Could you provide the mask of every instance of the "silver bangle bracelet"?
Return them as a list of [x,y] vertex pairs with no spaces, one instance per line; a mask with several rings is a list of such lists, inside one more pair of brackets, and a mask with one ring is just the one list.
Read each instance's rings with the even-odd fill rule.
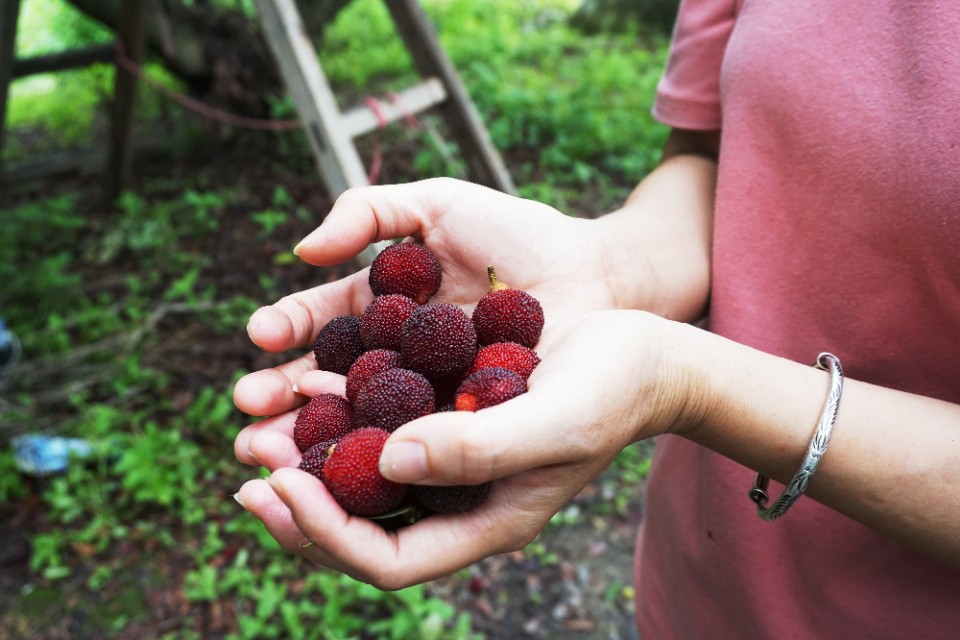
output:
[[819,355],[814,365],[818,369],[830,372],[830,387],[827,400],[802,464],[794,477],[785,487],[781,496],[768,508],[769,496],[767,492],[769,478],[762,474],[757,474],[754,485],[749,492],[750,499],[757,505],[759,518],[770,522],[784,515],[791,506],[802,496],[815,472],[822,457],[828,446],[836,418],[843,387],[843,372],[839,359],[832,354],[825,352]]

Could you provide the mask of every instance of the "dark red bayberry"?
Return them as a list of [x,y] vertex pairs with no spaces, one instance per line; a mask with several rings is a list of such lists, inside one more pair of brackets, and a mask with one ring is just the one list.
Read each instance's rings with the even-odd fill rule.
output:
[[293,432],[294,439],[300,451],[304,452],[319,442],[328,440],[337,439],[354,427],[352,407],[348,401],[339,395],[331,394],[322,394],[313,398],[301,408],[297,416]]
[[298,468],[311,474],[323,481],[323,470],[331,449],[339,440],[327,440],[316,444],[305,451],[299,464]]
[[432,379],[453,378],[464,374],[472,363],[477,349],[477,335],[471,319],[456,305],[445,303],[423,305],[415,310],[404,323],[401,332],[401,355],[405,367],[424,374]]
[[314,353],[319,369],[345,375],[355,360],[363,353],[364,349],[360,334],[360,318],[353,316],[338,316],[329,321],[321,330],[314,343]]
[[544,313],[539,301],[525,291],[507,288],[497,282],[492,266],[488,271],[492,289],[480,299],[472,315],[480,345],[485,345],[501,342],[514,342],[530,348],[534,348],[540,337],[544,323]]
[[500,367],[486,367],[468,376],[457,390],[455,398],[455,406],[457,411],[475,411],[485,408],[494,406],[525,393],[527,389],[525,380],[516,372]]
[[399,294],[389,294],[376,297],[367,307],[360,317],[360,335],[365,349],[370,350],[381,348],[399,351],[401,328],[404,322],[420,305],[410,298]]
[[425,303],[439,290],[442,279],[442,272],[440,264],[435,255],[423,245],[412,241],[388,246],[372,262],[369,273],[369,283],[374,295],[400,294],[412,299],[421,304]]
[[479,485],[459,486],[435,486],[417,485],[411,487],[413,495],[417,501],[424,506],[439,513],[450,514],[457,514],[464,513],[477,507],[485,501],[491,491],[492,483],[487,482]]
[[377,427],[391,432],[407,422],[434,412],[436,408],[434,390],[429,381],[421,374],[403,368],[394,368],[373,376],[359,388],[354,403],[354,424],[358,427]]
[[346,377],[346,398],[352,402],[356,400],[357,391],[373,376],[393,368],[400,367],[401,359],[399,352],[386,349],[376,349],[363,353],[352,365]]

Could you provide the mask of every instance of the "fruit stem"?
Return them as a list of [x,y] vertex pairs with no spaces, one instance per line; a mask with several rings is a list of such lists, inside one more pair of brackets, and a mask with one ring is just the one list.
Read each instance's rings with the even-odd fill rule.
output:
[[487,267],[487,273],[490,284],[490,291],[497,291],[502,290],[509,289],[509,286],[502,282],[498,281],[496,275],[494,267],[491,265]]

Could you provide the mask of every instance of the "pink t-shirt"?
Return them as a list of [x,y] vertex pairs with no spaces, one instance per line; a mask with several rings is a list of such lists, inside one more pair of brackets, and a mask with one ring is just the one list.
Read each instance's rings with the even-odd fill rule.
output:
[[[684,0],[667,69],[660,85],[654,112],[663,123],[680,128],[723,131],[717,190],[710,326],[713,332],[774,354],[810,364],[822,350],[838,354],[849,377],[960,403],[960,5],[954,0],[808,0]],[[809,498],[802,498],[786,517],[773,523],[761,522],[746,495],[755,473],[681,438],[660,437],[649,482],[647,511],[637,550],[637,618],[643,639],[960,638],[960,573],[919,555]],[[909,439],[912,425],[904,423],[902,437]]]

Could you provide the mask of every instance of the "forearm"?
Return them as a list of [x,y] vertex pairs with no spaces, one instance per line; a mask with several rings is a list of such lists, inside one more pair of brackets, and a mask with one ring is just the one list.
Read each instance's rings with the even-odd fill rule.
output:
[[597,220],[605,246],[604,257],[610,287],[616,294],[618,308],[644,309],[668,318],[684,321],[694,321],[704,313],[709,293],[710,258],[717,162],[707,156],[680,149],[674,155],[669,144],[664,154],[670,154],[631,194],[622,208]]
[[[805,494],[926,554],[958,567],[960,562],[960,406],[848,379],[845,384],[833,436]],[[785,484],[794,476],[807,449],[828,392],[828,373],[767,354],[701,331],[677,325],[684,334],[685,361],[695,363],[693,388],[701,390],[687,405],[686,419],[675,432]]]

